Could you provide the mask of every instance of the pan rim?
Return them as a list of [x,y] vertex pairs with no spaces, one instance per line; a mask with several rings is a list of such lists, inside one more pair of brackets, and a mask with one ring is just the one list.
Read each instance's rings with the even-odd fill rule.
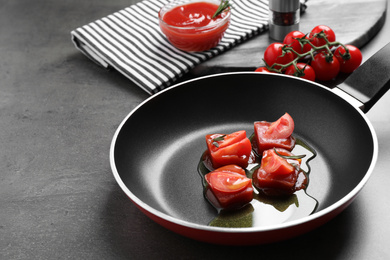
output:
[[115,158],[115,148],[117,139],[123,127],[131,116],[138,110],[151,100],[175,88],[186,86],[187,83],[212,77],[216,77],[228,75],[243,74],[259,74],[259,72],[227,72],[199,77],[182,82],[163,90],[149,97],[138,105],[132,110],[128,114],[120,123],[113,136],[110,147],[109,156],[111,169],[114,177],[118,184],[133,203],[147,212],[163,220],[179,226],[204,231],[224,233],[253,233],[274,231],[301,225],[317,220],[331,213],[344,205],[348,206],[365,186],[371,176],[376,164],[378,156],[378,142],[376,133],[372,124],[362,110],[354,106],[347,100],[328,88],[316,82],[309,81],[304,79],[282,74],[272,74],[262,73],[260,74],[282,77],[288,77],[294,80],[299,80],[308,82],[328,91],[332,92],[335,96],[340,98],[351,106],[359,113],[366,123],[371,133],[373,148],[372,158],[368,170],[362,179],[349,193],[332,205],[308,216],[295,220],[283,223],[266,226],[256,227],[232,228],[216,227],[199,224],[173,217],[154,208],[145,203],[127,188],[120,175],[116,167]]

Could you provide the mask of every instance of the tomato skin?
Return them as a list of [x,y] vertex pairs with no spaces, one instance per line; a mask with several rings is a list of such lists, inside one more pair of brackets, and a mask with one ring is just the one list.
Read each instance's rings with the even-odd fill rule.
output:
[[[271,66],[275,63],[281,64],[284,65],[294,60],[294,56],[292,52],[290,51],[286,51],[283,55],[283,51],[282,49],[285,45],[282,43],[276,42],[271,44],[266,48],[266,49],[264,53],[264,61],[268,64],[266,65]],[[274,66],[275,69],[281,69],[281,66]]]
[[205,175],[205,179],[208,185],[205,194],[208,199],[216,208],[221,209],[235,209],[240,208],[250,202],[253,198],[253,191],[252,180],[246,177],[245,170],[240,167],[236,165],[228,165],[217,169]]
[[[206,135],[206,141],[210,155],[213,168],[215,169],[224,166],[224,165],[235,164],[245,168],[247,167],[251,152],[252,149],[250,140],[246,136],[246,131],[242,130],[234,133],[223,136],[223,134],[216,134]],[[214,141],[217,138],[222,138],[223,140]]]
[[344,73],[350,73],[357,69],[360,65],[362,61],[362,54],[360,50],[356,47],[352,45],[345,45],[348,49],[350,54],[350,58],[348,59],[347,60],[343,58],[343,56],[346,52],[344,48],[345,47],[340,46],[335,50],[334,55],[336,57],[340,64],[340,71]]
[[339,74],[340,70],[340,66],[339,61],[334,56],[331,61],[328,62],[326,59],[326,55],[329,55],[322,52],[320,52],[314,56],[314,58],[311,63],[311,65],[315,72],[316,78],[318,80],[323,81],[327,81],[331,80],[337,76]]
[[245,170],[241,167],[237,165],[232,164],[230,165],[226,165],[221,167],[217,169],[219,171],[226,172],[230,173],[239,174],[243,176],[246,176]]
[[[265,151],[262,158],[261,165],[262,168],[265,172],[274,174],[275,175],[286,175],[290,174],[294,172],[295,168],[284,159],[277,155],[273,149],[272,149]],[[278,151],[281,151],[280,147]]]
[[316,37],[316,34],[320,33],[323,31],[327,38],[329,42],[333,42],[336,40],[336,36],[333,30],[329,27],[325,25],[319,25],[315,27],[314,27],[310,33],[309,36],[313,45],[317,47],[325,45],[326,43],[325,39]]
[[[253,184],[257,189],[270,196],[277,196],[288,195],[293,194],[297,190],[302,187],[297,188],[296,185],[297,180],[300,173],[299,168],[301,160],[284,159],[275,153],[274,149],[270,149],[265,151],[264,151],[261,163],[261,167],[254,172],[252,178]],[[290,156],[294,154],[288,151],[283,149],[277,148],[277,152],[282,155]],[[296,167],[292,166],[291,162],[297,165]]]
[[291,116],[287,113],[286,113],[276,121],[272,123],[265,133],[265,136],[269,138],[281,139],[288,138],[293,132],[295,125],[293,120]]
[[291,116],[287,113],[274,122],[260,121],[254,123],[255,140],[253,144],[253,149],[260,155],[266,150],[276,147],[283,148],[290,151],[294,148],[295,144],[295,139],[292,135],[294,128],[294,122]]
[[[297,31],[292,31],[286,35],[283,41],[283,44],[289,45],[293,50],[300,54],[301,54],[309,52],[312,48],[309,44],[305,44],[304,46],[301,46],[300,42],[296,39],[298,38],[302,39],[307,38],[305,34],[303,32]],[[294,52],[293,54],[295,59],[297,56]]]
[[268,70],[267,67],[260,67],[256,69],[255,72],[262,72],[271,73],[275,73],[275,72]]
[[316,78],[314,69],[309,65],[304,63],[298,63],[296,64],[299,70],[298,72],[294,66],[294,65],[289,66],[286,70],[285,74],[299,77],[313,81],[315,81],[315,77]]

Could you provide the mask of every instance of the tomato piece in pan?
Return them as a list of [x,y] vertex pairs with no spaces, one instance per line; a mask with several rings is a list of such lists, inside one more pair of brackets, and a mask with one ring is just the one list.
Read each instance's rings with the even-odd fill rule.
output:
[[[286,156],[290,157],[295,155],[284,149],[278,148],[276,149],[271,149],[264,151],[260,167],[254,172],[252,177],[254,186],[265,194],[271,196],[289,195],[294,193],[295,191],[305,187],[307,180],[306,176],[300,170],[301,159],[287,159],[281,156]],[[301,182],[297,183],[298,178],[300,174],[303,174],[304,181],[303,186]]]
[[246,136],[246,131],[242,130],[234,133],[225,135],[221,134],[216,134],[206,135],[206,140],[213,167],[215,169],[225,165],[235,164],[245,168],[248,166],[248,162],[252,149],[250,140]]
[[294,148],[295,144],[295,139],[292,135],[294,128],[294,122],[291,116],[287,112],[280,118],[276,122],[259,121],[254,123],[254,130],[255,136],[254,149],[260,157],[263,151],[276,147],[277,148],[283,148],[290,151]]
[[216,208],[228,210],[240,208],[249,203],[253,198],[253,193],[252,180],[246,177],[244,169],[239,166],[235,165],[228,165],[217,169],[205,175],[205,179],[208,185],[205,194],[208,199]]

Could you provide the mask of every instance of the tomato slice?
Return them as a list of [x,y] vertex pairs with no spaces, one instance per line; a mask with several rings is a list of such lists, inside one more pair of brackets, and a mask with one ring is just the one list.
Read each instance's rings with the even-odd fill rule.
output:
[[268,173],[271,173],[277,175],[291,174],[295,169],[287,160],[277,155],[273,148],[269,150],[265,151],[261,162],[261,166],[264,171]]
[[287,113],[274,122],[260,121],[254,123],[255,138],[255,142],[253,142],[253,148],[257,153],[260,157],[262,155],[263,151],[274,148],[283,148],[290,151],[294,148],[295,144],[295,138],[291,135],[294,130],[294,122],[290,115]]
[[250,202],[253,198],[253,192],[252,179],[246,177],[244,169],[236,165],[228,165],[217,169],[205,175],[205,179],[208,184],[205,194],[208,199],[216,208],[223,209],[234,209],[239,208],[245,205]]
[[276,121],[272,123],[268,129],[264,134],[264,136],[269,138],[276,139],[282,139],[290,137],[294,130],[294,122],[291,116],[287,113],[286,113]]
[[206,140],[211,159],[212,164],[215,169],[225,165],[234,164],[238,165],[244,168],[247,167],[251,152],[252,149],[250,140],[246,136],[246,131],[242,130],[231,134],[226,135],[218,134],[206,135]]
[[[299,187],[296,186],[298,178],[300,172],[299,167],[301,163],[301,159],[286,159],[281,157],[276,153],[274,149],[270,149],[265,151],[261,163],[261,167],[254,172],[252,177],[253,181],[253,184],[257,189],[270,196],[274,196],[289,195],[293,193],[297,190],[306,187],[303,185],[299,185]],[[277,148],[277,152],[281,155],[292,156],[293,154],[285,149]],[[296,164],[298,166],[293,166],[292,164]],[[302,177],[306,178],[305,176]]]
[[246,187],[251,181],[250,179],[245,176],[244,176],[237,174],[225,172],[214,172],[210,174],[209,179],[209,185],[213,187],[213,189],[214,189],[221,192],[228,193],[240,191]]
[[209,143],[213,145],[211,147],[213,151],[223,148],[238,142],[246,138],[246,131],[242,130],[243,131],[239,131],[229,134],[225,135],[221,134],[217,134],[207,135],[206,137],[207,143]]
[[238,174],[243,175],[241,176],[246,176],[245,170],[241,167],[236,165],[228,165],[221,167],[217,169],[218,171],[223,172]]

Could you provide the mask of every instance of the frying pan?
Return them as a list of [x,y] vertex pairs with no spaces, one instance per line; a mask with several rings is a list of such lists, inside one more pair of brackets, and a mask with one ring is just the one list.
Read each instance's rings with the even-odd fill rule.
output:
[[[268,243],[292,238],[318,227],[333,218],[342,211],[353,201],[370,177],[377,159],[378,147],[376,134],[365,114],[389,88],[390,68],[390,43],[362,65],[340,85],[333,89],[299,78],[276,74],[267,74],[251,72],[226,73],[202,77],[181,83],[150,97],[128,114],[119,126],[113,138],[110,150],[110,161],[113,174],[120,187],[137,207],[155,222],[181,235],[205,242],[229,245],[246,245]],[[204,135],[217,132],[228,133],[240,130],[246,130],[249,136],[253,131],[253,121],[274,121],[286,112],[293,117],[295,124],[294,134],[308,143],[316,150],[317,156],[311,163],[310,182],[306,192],[318,200],[318,206],[311,215],[289,221],[257,227],[231,228],[208,226],[209,222],[218,214],[204,198],[200,175],[196,172],[199,160],[206,147]]]

